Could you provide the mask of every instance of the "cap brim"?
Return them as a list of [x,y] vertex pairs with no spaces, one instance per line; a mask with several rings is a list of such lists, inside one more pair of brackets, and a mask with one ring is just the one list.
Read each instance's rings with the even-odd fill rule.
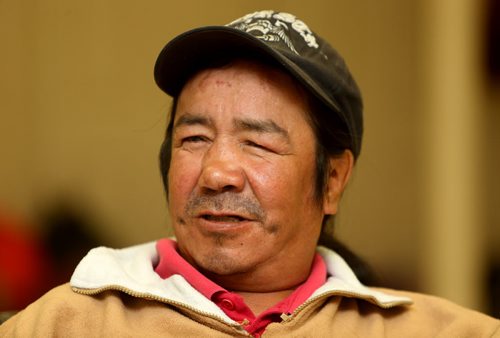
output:
[[339,105],[326,95],[310,76],[292,61],[296,56],[291,51],[277,50],[271,47],[259,39],[237,29],[224,26],[207,26],[188,31],[171,40],[163,49],[158,57],[154,69],[154,77],[157,84],[162,90],[171,96],[177,96],[186,82],[195,72],[216,59],[227,59],[232,57],[256,54],[274,61],[283,66],[289,73],[309,90],[334,110],[340,113]]

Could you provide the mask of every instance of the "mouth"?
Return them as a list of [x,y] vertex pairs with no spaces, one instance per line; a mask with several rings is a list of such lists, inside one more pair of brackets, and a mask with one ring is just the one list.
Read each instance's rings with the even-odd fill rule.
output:
[[228,223],[237,223],[245,221],[248,221],[248,219],[237,215],[219,215],[207,214],[203,214],[199,217],[207,221],[213,222]]
[[261,222],[259,217],[243,211],[214,210],[208,209],[201,210],[192,216],[193,223],[204,235],[214,235],[212,234],[222,235],[241,236],[239,235],[253,231],[254,227],[258,227]]

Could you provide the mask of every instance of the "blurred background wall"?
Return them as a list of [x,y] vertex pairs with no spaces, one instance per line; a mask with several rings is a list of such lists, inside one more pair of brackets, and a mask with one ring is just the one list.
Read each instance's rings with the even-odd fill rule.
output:
[[9,227],[43,239],[55,224],[77,224],[79,231],[59,232],[54,245],[84,237],[90,239],[84,243],[103,244],[119,247],[149,241],[169,234],[169,224],[156,156],[163,136],[170,100],[154,84],[152,73],[155,58],[165,43],[177,34],[195,26],[226,23],[246,13],[264,8],[293,12],[334,45],[346,59],[364,94],[366,130],[363,151],[337,221],[337,235],[374,266],[386,285],[440,295],[470,307],[499,316],[500,311],[492,306],[500,298],[494,272],[500,264],[500,84],[498,70],[498,34],[499,8],[497,0],[379,0],[239,1],[219,0],[207,1],[29,0],[0,0],[0,213],[11,219]]

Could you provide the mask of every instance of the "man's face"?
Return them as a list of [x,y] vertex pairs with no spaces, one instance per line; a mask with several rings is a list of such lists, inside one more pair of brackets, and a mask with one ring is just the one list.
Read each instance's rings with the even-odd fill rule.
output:
[[169,208],[180,252],[190,263],[209,275],[241,275],[263,271],[278,274],[285,268],[294,269],[305,264],[308,270],[319,234],[323,215],[323,207],[314,199],[315,137],[307,119],[307,106],[304,95],[288,76],[279,71],[246,61],[237,61],[223,68],[205,70],[197,74],[185,85],[179,98],[174,122],[171,163],[169,173]]

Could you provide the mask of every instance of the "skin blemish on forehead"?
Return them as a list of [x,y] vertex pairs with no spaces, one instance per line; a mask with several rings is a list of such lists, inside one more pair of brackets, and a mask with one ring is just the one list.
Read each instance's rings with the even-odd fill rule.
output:
[[202,90],[209,87],[211,82],[213,81],[214,73],[216,78],[214,83],[218,87],[226,87],[230,88],[232,87],[232,83],[230,81],[219,79],[216,76],[218,72],[218,69],[208,69],[206,70],[205,70],[200,73],[200,77],[197,84],[198,89]]
[[204,89],[209,87],[210,85],[210,77],[212,76],[213,72],[213,70],[207,70],[200,72],[200,74],[198,76],[199,78],[197,82],[197,86],[199,90],[204,90]]
[[231,88],[232,86],[232,84],[230,82],[221,80],[217,80],[216,79],[215,84],[219,87],[223,86]]

